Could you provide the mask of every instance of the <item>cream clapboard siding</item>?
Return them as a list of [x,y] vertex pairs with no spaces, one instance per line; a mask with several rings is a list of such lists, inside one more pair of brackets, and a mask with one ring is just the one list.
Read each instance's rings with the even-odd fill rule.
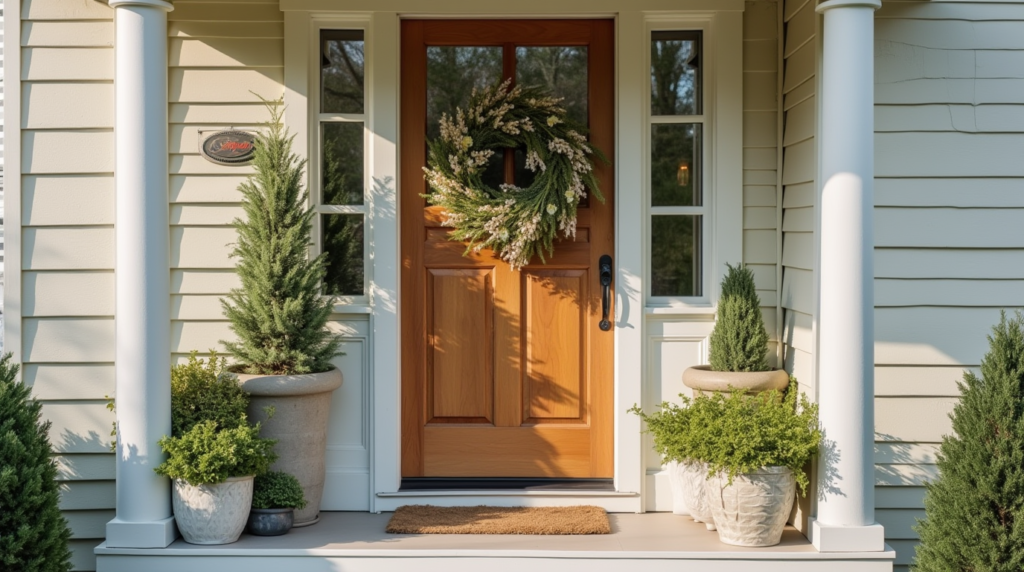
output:
[[778,94],[779,6],[777,1],[758,0],[745,2],[743,26],[743,261],[754,272],[756,285],[773,343],[778,340],[778,322],[776,309],[778,305],[778,249],[777,244],[778,222],[778,135],[779,111]]
[[816,393],[815,369],[813,364],[815,343],[812,326],[815,304],[814,277],[815,183],[817,168],[815,135],[816,129],[816,92],[818,20],[814,11],[814,0],[784,0],[783,93],[782,107],[784,115],[782,150],[783,155],[782,241],[780,303],[783,309],[782,334],[787,370],[797,377],[803,390],[813,397]]
[[1024,307],[1024,243],[1018,230],[1024,218],[1024,170],[1018,157],[1024,148],[1024,35],[1024,9],[1021,5],[994,3],[942,3],[887,1],[876,15],[875,73],[876,189],[876,284],[876,471],[878,482],[877,519],[886,526],[887,540],[897,551],[897,571],[910,564],[918,535],[911,528],[915,519],[924,517],[922,483],[937,476],[935,455],[941,436],[951,430],[947,416],[958,396],[955,382],[966,368],[976,368],[987,349],[986,336],[999,316],[999,308]]
[[103,539],[105,524],[114,514],[114,463],[108,447],[112,416],[105,408],[105,395],[113,395],[113,215],[113,13],[104,3],[57,0],[25,0],[21,6],[21,40],[9,57],[21,59],[21,94],[21,213],[6,213],[21,220],[21,271],[10,278],[22,281],[22,348],[23,378],[43,404],[44,415],[52,422],[50,437],[55,449],[62,491],[60,505],[72,528],[73,562],[76,570],[94,570],[95,562],[91,549]]
[[[220,341],[234,338],[222,314],[220,299],[239,282],[229,252],[237,236],[229,224],[242,214],[238,186],[253,169],[249,167],[222,167],[204,160],[198,153],[200,132],[230,127],[253,128],[270,117],[257,96],[272,100],[284,95],[283,13],[278,9],[279,0],[178,1],[169,16],[169,88],[171,285],[172,351],[177,362],[186,359],[191,350],[223,349]],[[327,510],[369,510],[369,371],[369,315],[336,315],[331,327],[344,336],[343,355],[335,360],[346,380],[334,396],[327,456],[328,471],[323,506]]]

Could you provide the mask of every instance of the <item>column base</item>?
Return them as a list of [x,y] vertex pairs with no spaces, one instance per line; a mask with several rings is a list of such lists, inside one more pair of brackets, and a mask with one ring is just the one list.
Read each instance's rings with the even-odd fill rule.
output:
[[820,552],[881,552],[885,550],[884,528],[878,523],[865,526],[835,526],[823,524],[812,517],[809,521],[810,525],[810,539],[814,547]]
[[178,532],[173,516],[156,521],[142,522],[127,522],[116,518],[108,522],[106,526],[106,546],[120,548],[164,548],[171,544],[178,536]]

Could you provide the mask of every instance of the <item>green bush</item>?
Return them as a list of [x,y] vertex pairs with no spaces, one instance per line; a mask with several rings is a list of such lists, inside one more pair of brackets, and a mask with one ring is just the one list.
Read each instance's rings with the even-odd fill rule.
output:
[[171,388],[172,436],[180,437],[197,424],[204,421],[214,421],[219,429],[235,428],[246,424],[246,409],[250,399],[248,394],[240,388],[235,376],[225,372],[226,359],[217,355],[216,351],[211,350],[208,362],[197,358],[197,351],[191,352],[188,362],[171,368]]
[[657,413],[647,414],[635,406],[629,411],[641,416],[654,439],[656,451],[667,461],[695,461],[709,464],[709,474],[721,472],[727,475],[730,483],[736,475],[755,471],[765,466],[783,466],[791,469],[802,494],[806,494],[808,479],[802,468],[816,453],[822,435],[819,426],[817,405],[808,402],[805,396],[800,395],[795,380],[791,378],[790,389],[781,395],[775,390],[754,395],[736,391],[727,396],[721,393],[703,394],[693,399],[680,395],[684,403],[682,407],[665,402]]
[[304,162],[291,151],[293,138],[283,126],[280,102],[265,102],[272,116],[266,131],[257,135],[253,163],[255,173],[239,186],[245,218],[233,221],[238,237],[231,255],[238,259],[237,268],[242,288],[232,290],[221,304],[238,342],[223,342],[239,363],[237,371],[252,374],[297,374],[327,371],[332,367],[329,361],[339,353],[340,340],[325,327],[333,308],[334,298],[321,296],[321,285],[325,275],[325,254],[309,259],[308,249],[315,210],[308,203],[308,193],[302,186]]
[[307,503],[300,483],[294,476],[288,473],[276,471],[270,471],[255,478],[252,507],[257,509],[286,508],[300,509],[305,507]]
[[938,456],[939,479],[928,484],[924,501],[926,518],[917,524],[920,539],[912,569],[923,572],[1018,572],[1024,569],[1024,318],[1019,312],[1009,320],[1004,313],[989,338],[989,351],[981,361],[981,377],[967,371],[959,384],[960,398],[951,415],[953,434],[943,437]]
[[194,486],[221,483],[231,477],[264,474],[277,457],[273,450],[274,440],[259,438],[260,425],[251,426],[245,425],[221,430],[214,421],[201,421],[179,437],[163,437],[158,443],[169,458],[155,469],[158,474],[185,481]]
[[709,341],[709,360],[712,371],[746,372],[767,371],[771,369],[767,360],[769,337],[765,327],[752,271],[741,265],[734,267],[727,264],[728,271],[721,284],[721,292],[718,304],[716,322]]
[[16,380],[19,366],[11,361],[12,355],[8,352],[0,360],[0,570],[27,572],[64,572],[71,569],[70,554],[67,543],[71,535],[69,528],[58,507],[59,497],[56,468],[51,457],[51,448],[48,438],[49,422],[41,422],[41,404],[30,397],[30,389]]

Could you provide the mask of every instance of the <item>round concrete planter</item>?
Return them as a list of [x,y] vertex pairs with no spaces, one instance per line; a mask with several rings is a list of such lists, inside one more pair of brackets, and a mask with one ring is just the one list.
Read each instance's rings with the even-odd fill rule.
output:
[[704,523],[708,530],[715,530],[716,526],[706,494],[705,482],[707,473],[707,467],[705,463],[690,462],[678,463],[677,468],[679,475],[681,494],[692,518],[696,522]]
[[222,483],[193,486],[179,479],[173,480],[172,503],[176,525],[187,543],[202,545],[227,544],[237,541],[245,527],[252,500],[254,476],[232,477]]
[[685,385],[693,389],[693,395],[696,396],[702,393],[719,392],[727,394],[731,393],[730,389],[746,389],[748,393],[758,393],[775,389],[780,391],[786,388],[789,382],[789,374],[783,370],[774,370],[762,372],[728,372],[712,371],[709,365],[701,365],[687,368],[683,373],[682,380]]
[[[342,385],[343,379],[340,371],[334,368],[326,372],[302,375],[272,376],[237,374],[241,386],[251,397],[248,413],[250,421],[262,422],[261,437],[276,439],[275,451],[280,456],[270,470],[288,472],[298,479],[308,504],[306,508],[295,511],[294,526],[299,527],[313,524],[318,521],[325,477],[325,453],[332,392]],[[268,419],[266,407],[274,407],[273,417]]]
[[728,485],[728,478],[723,474],[713,475],[705,484],[708,498],[721,542],[732,545],[751,547],[764,547],[778,544],[795,499],[795,480],[790,468],[773,466],[763,468],[757,472],[738,475],[733,479],[732,485]]
[[259,536],[277,536],[286,534],[293,527],[294,521],[294,509],[290,508],[278,508],[262,509],[252,508],[250,511],[246,528],[248,533]]

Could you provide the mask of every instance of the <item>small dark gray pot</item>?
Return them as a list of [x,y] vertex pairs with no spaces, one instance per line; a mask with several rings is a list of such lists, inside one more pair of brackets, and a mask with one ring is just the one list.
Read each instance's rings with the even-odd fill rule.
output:
[[259,509],[251,508],[247,523],[247,530],[251,535],[266,536],[276,536],[285,534],[292,528],[294,521],[294,510],[290,508]]

